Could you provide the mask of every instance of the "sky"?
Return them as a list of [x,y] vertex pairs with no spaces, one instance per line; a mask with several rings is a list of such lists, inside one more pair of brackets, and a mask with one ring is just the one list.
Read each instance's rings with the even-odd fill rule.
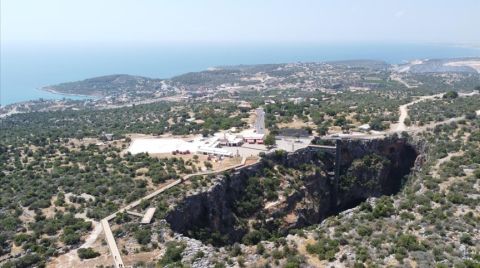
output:
[[102,43],[132,42],[169,43],[223,42],[228,43],[274,43],[278,42],[301,43],[352,42],[403,42],[469,44],[480,44],[480,0],[300,0],[120,0],[0,0],[1,6],[1,43],[63,43],[67,42]]

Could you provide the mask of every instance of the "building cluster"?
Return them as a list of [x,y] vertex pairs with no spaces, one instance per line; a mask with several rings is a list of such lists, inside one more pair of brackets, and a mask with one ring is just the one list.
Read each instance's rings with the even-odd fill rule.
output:
[[159,138],[155,139],[149,138],[143,138],[135,139],[129,147],[128,151],[133,154],[140,153],[160,153],[187,154],[194,153],[226,157],[233,157],[232,149],[228,150],[224,147],[238,147],[244,145],[245,143],[252,144],[263,144],[265,133],[265,114],[264,109],[260,108],[255,110],[256,118],[253,128],[241,131],[240,133],[233,133],[236,131],[224,132],[219,132],[211,137],[204,137],[198,136],[190,140],[175,138]]
[[219,133],[219,140],[222,146],[240,146],[244,143],[253,144],[262,144],[265,136],[265,111],[261,108],[255,109],[256,118],[253,129],[245,130],[238,134],[226,133]]
[[265,111],[261,108],[255,109],[256,118],[253,129],[248,129],[238,133],[226,132],[216,133],[205,145],[198,148],[197,152],[201,153],[208,154],[223,156],[232,156],[232,153],[230,151],[220,148],[223,146],[232,147],[236,147],[241,146],[245,143],[252,144],[263,144],[265,135]]

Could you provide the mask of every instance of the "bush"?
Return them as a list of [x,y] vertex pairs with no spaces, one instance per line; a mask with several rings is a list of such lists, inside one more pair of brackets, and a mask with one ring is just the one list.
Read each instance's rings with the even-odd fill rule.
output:
[[255,245],[259,243],[262,239],[262,234],[261,232],[257,230],[253,230],[245,235],[242,240],[243,243],[249,245]]
[[454,99],[458,97],[458,93],[455,91],[448,91],[448,92],[444,94],[442,98],[447,99]]
[[376,130],[379,131],[384,130],[388,127],[381,119],[375,118],[377,119],[373,119],[370,123],[370,126],[372,130]]
[[233,258],[234,257],[238,256],[242,254],[242,251],[240,245],[237,243],[235,243],[232,248],[230,252],[230,254]]
[[258,245],[257,243],[256,252],[256,253],[261,255],[262,254],[265,252],[265,246],[264,248],[263,244],[259,243]]
[[95,258],[99,256],[101,254],[95,251],[91,248],[79,248],[77,252],[78,256],[82,259],[88,259]]
[[76,233],[68,233],[63,236],[63,242],[68,245],[74,245],[79,243],[80,241],[80,235]]
[[34,267],[40,267],[45,265],[46,264],[41,265],[40,263],[42,259],[39,255],[35,254],[28,254],[16,260],[9,262],[5,263],[2,267],[9,268]]
[[204,165],[207,169],[211,169],[213,167],[212,163],[208,161],[204,161]]
[[339,250],[339,243],[337,240],[333,240],[328,238],[322,238],[314,244],[308,244],[306,248],[308,253],[313,254],[317,254],[319,259],[322,260],[329,259],[327,260],[331,261],[335,260],[335,255]]
[[289,256],[285,265],[284,268],[300,268],[301,266],[305,261],[303,256]]
[[469,234],[465,233],[461,235],[460,240],[460,241],[462,244],[473,245],[472,237]]
[[468,112],[467,114],[466,112],[465,118],[469,120],[472,120],[476,118],[477,117],[476,112]]
[[404,124],[407,126],[411,126],[411,122],[412,123],[410,118],[407,117],[404,121]]
[[267,146],[271,146],[275,145],[276,141],[275,140],[275,135],[274,135],[270,133],[270,134],[267,135],[264,140],[264,144]]
[[373,216],[377,218],[383,217],[387,217],[394,213],[395,209],[394,209],[392,201],[390,197],[384,196],[377,200],[375,207],[373,210]]
[[148,244],[151,240],[151,231],[147,229],[140,229],[136,231],[134,235],[138,242],[139,243],[143,245],[144,245]]
[[176,242],[177,241],[167,242],[167,248],[164,255],[160,261],[159,260],[159,264],[162,268],[170,264],[180,264],[180,263],[182,259],[182,254],[186,246],[184,243]]
[[361,236],[370,236],[373,232],[372,228],[369,227],[364,225],[361,225],[357,227],[357,233]]
[[399,235],[396,242],[396,246],[398,247],[407,249],[409,251],[421,250],[422,248],[420,244],[418,242],[416,236],[408,234],[402,234],[400,235]]

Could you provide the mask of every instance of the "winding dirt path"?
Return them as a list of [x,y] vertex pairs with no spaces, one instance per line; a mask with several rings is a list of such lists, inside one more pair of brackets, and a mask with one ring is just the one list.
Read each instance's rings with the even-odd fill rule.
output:
[[407,131],[408,127],[406,126],[405,121],[408,117],[408,107],[422,101],[434,99],[440,97],[442,97],[444,93],[440,93],[438,94],[425,96],[421,96],[417,99],[409,103],[400,106],[399,109],[400,114],[398,122],[396,125],[392,125],[391,131],[396,132],[400,132]]
[[91,232],[84,242],[79,248],[72,250],[67,253],[60,256],[52,261],[51,266],[58,268],[64,268],[75,267],[74,263],[78,263],[81,261],[77,253],[78,249],[83,248],[88,248],[92,247],[97,240],[99,235],[102,235],[103,229],[100,223],[96,221],[92,221],[93,228]]
[[[465,118],[463,116],[461,117],[451,118],[441,122],[437,122],[421,127],[416,126],[410,127],[406,126],[405,121],[408,117],[408,107],[417,103],[428,100],[432,100],[436,98],[440,98],[446,93],[439,93],[434,95],[420,96],[415,100],[406,104],[400,106],[399,109],[400,114],[399,119],[397,124],[393,124],[388,132],[392,132],[415,131],[420,131],[430,127],[433,127],[437,125],[451,122],[460,120]],[[480,93],[476,91],[468,93],[459,93],[459,97],[467,97],[477,95]],[[480,115],[480,110],[476,112]]]
[[398,73],[393,73],[390,75],[390,79],[391,79],[398,82],[402,84],[406,87],[410,89],[411,88],[415,88],[419,86],[413,86],[409,84],[404,80],[402,78]]

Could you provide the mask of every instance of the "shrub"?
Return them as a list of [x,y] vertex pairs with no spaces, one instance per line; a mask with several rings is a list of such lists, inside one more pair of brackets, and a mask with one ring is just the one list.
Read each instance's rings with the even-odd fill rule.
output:
[[265,252],[265,246],[264,248],[263,244],[259,243],[258,245],[257,243],[256,252],[256,253],[261,255],[262,254]]
[[458,93],[455,91],[448,91],[448,92],[444,94],[442,98],[447,99],[454,99],[458,97]]
[[320,260],[324,260],[327,259],[331,261],[335,260],[335,255],[339,250],[339,243],[337,240],[333,240],[328,238],[321,238],[314,244],[308,244],[306,248],[308,253],[313,254],[317,254]]
[[300,268],[301,266],[304,262],[304,257],[302,256],[289,256],[285,265],[284,264],[284,268]]
[[244,236],[242,240],[243,242],[244,243],[248,245],[255,245],[259,243],[262,239],[262,234],[261,232],[257,230],[253,230]]
[[203,251],[199,251],[195,254],[194,259],[197,259],[202,258],[206,255],[205,254]]
[[211,169],[213,167],[212,163],[208,161],[204,161],[204,165],[207,169]]
[[472,120],[476,118],[477,117],[476,112],[468,112],[467,114],[466,112],[465,118],[469,120]]
[[100,253],[99,253],[95,251],[91,248],[79,248],[77,252],[78,256],[82,259],[89,259],[94,258],[100,256]]
[[409,234],[402,234],[397,237],[396,244],[397,247],[402,247],[408,250],[409,251],[421,250],[422,248],[420,244],[418,242],[416,236]]
[[176,242],[177,241],[167,242],[167,248],[162,258],[159,262],[160,267],[164,267],[170,264],[180,264],[180,263],[182,259],[182,254],[186,246],[184,243]]
[[374,217],[378,218],[383,217],[387,217],[393,214],[395,210],[393,206],[393,203],[390,197],[384,196],[380,198],[379,198],[376,203],[373,212]]
[[370,236],[373,232],[372,228],[369,227],[364,225],[361,225],[357,227],[357,233],[361,236]]
[[235,243],[232,248],[230,252],[230,254],[233,258],[234,257],[238,256],[242,254],[242,251],[240,245],[237,243]]
[[264,140],[264,144],[267,146],[271,146],[275,145],[276,141],[275,140],[275,135],[274,135],[271,133],[267,135]]
[[139,243],[143,245],[144,245],[148,244],[151,240],[151,231],[147,229],[140,229],[136,231],[134,235],[138,242]]
[[79,243],[80,241],[80,235],[76,233],[67,233],[69,234],[64,234],[63,238],[63,242],[68,245],[74,245]]
[[471,245],[473,245],[472,237],[468,234],[467,233],[463,233],[460,238],[460,242],[464,244]]

